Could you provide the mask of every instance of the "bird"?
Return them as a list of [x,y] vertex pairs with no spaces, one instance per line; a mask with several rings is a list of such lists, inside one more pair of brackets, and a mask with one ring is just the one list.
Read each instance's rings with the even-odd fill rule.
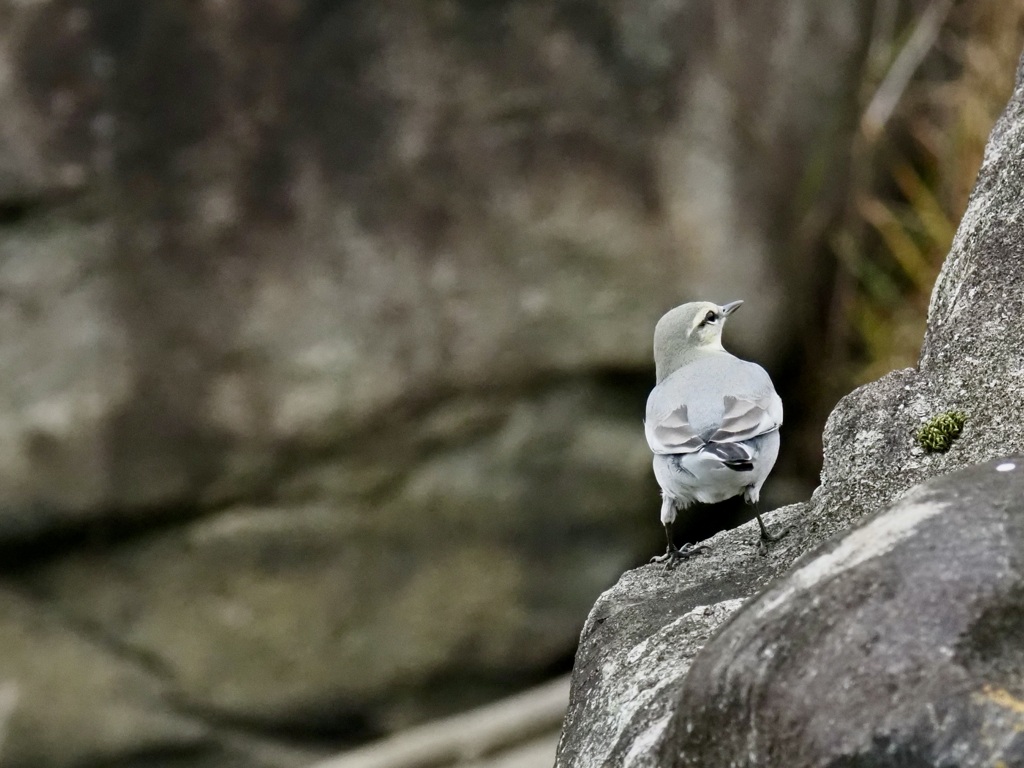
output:
[[675,545],[671,531],[678,514],[695,503],[716,503],[742,494],[746,502],[753,505],[760,530],[759,548],[764,552],[765,542],[776,542],[789,532],[770,534],[757,509],[761,488],[776,462],[780,443],[779,431],[783,421],[783,405],[767,372],[761,366],[734,356],[722,346],[722,331],[727,318],[741,306],[742,300],[721,305],[702,301],[681,304],[663,315],[655,327],[653,347],[657,381],[648,398],[644,422],[645,436],[653,454],[653,470],[662,493],[661,518],[667,541],[666,553],[651,560],[671,566],[704,550],[707,546]]

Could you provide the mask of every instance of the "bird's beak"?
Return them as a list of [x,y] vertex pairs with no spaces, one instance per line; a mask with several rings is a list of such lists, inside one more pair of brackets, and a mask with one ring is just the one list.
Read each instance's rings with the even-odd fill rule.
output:
[[723,315],[727,316],[731,314],[742,305],[743,301],[742,300],[738,300],[726,304],[721,306],[721,310]]

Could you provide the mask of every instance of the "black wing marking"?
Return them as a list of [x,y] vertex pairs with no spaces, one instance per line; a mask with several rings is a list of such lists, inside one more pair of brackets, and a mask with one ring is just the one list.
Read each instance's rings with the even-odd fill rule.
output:
[[704,452],[716,456],[728,468],[735,471],[752,471],[754,467],[751,453],[748,447],[741,443],[709,443],[704,448]]

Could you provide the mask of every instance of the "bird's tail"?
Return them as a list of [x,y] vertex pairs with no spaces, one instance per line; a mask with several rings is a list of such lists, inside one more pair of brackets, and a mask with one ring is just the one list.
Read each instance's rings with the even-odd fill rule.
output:
[[719,459],[723,465],[732,470],[739,472],[752,471],[754,467],[753,462],[753,455],[748,447],[742,443],[726,443],[708,442],[701,450]]

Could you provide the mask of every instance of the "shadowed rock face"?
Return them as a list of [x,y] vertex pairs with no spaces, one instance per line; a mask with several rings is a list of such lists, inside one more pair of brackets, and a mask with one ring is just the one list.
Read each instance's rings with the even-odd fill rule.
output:
[[[1021,761],[1021,656],[1005,639],[1019,631],[1020,549],[1016,474],[993,474],[992,464],[940,482],[925,508],[938,516],[890,551],[863,542],[888,521],[906,521],[915,508],[902,506],[811,556],[763,596],[748,603],[715,641],[698,654],[714,627],[810,551],[893,504],[919,482],[998,457],[1024,453],[1024,281],[1021,171],[1024,166],[1024,69],[1020,69],[1013,98],[992,133],[974,192],[934,291],[919,367],[895,372],[850,394],[838,404],[825,427],[822,481],[809,502],[784,508],[769,516],[772,525],[791,525],[794,531],[761,559],[752,553],[756,529],[751,524],[711,538],[712,552],[669,574],[651,565],[628,573],[597,601],[583,630],[558,760],[558,766],[767,765],[988,765],[1002,754],[1007,766]],[[932,417],[952,409],[966,414],[966,428],[947,453],[926,453],[914,440],[918,428]],[[813,587],[797,588],[811,574],[833,574]],[[836,552],[850,552],[847,570],[835,568]],[[955,763],[957,749],[972,757]]]
[[[745,299],[749,321],[732,325],[731,344],[768,365],[784,357],[814,309],[813,234],[793,223],[828,220],[838,196],[870,3],[764,1],[738,15],[714,2],[248,1],[0,0],[0,544],[4,583],[19,589],[27,611],[0,615],[0,681],[16,679],[22,692],[3,753],[30,762],[48,744],[66,743],[68,764],[151,750],[252,755],[234,729],[308,739],[376,732],[487,697],[564,663],[592,598],[658,539],[656,492],[639,421],[651,378],[650,332],[662,311],[689,298]],[[78,648],[85,667],[116,666],[85,722],[25,691],[49,690],[46,676],[3,645],[37,642],[23,625],[32,608],[47,615],[42,631],[88,635]],[[120,729],[119,712],[136,706],[166,710],[143,728]]]

